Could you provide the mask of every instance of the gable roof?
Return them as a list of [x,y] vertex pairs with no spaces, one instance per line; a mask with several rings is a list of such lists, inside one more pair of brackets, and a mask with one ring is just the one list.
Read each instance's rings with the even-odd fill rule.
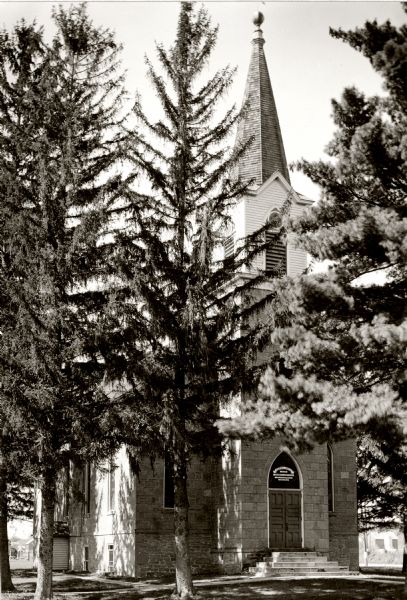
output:
[[250,196],[258,196],[262,194],[273,182],[278,181],[287,192],[292,194],[292,199],[296,204],[305,205],[310,205],[315,204],[313,200],[308,198],[302,194],[296,192],[289,182],[279,171],[275,171],[262,185],[255,189],[253,188],[249,189],[247,193]]

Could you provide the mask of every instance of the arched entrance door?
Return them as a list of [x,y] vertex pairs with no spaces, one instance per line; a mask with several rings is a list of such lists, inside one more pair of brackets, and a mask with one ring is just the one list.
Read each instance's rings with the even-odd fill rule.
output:
[[270,469],[268,486],[269,488],[269,544],[270,548],[281,549],[293,549],[302,547],[302,497],[300,475],[297,467],[290,455],[286,452],[281,452],[274,461]]

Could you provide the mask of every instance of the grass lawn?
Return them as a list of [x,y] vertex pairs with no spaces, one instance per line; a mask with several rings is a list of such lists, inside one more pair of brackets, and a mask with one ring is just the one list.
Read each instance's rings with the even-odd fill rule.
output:
[[[350,578],[318,578],[264,581],[258,580],[220,585],[207,582],[203,588],[198,582],[196,587],[197,597],[201,600],[316,600],[322,599],[337,600],[400,600],[407,597],[403,595],[404,582],[401,578],[386,578],[378,576],[361,577]],[[100,579],[90,579],[68,575],[55,575],[54,600],[168,600],[172,585],[164,585],[157,581],[130,583],[122,583]],[[21,581],[15,576],[14,582],[18,590],[17,594],[2,594],[2,600],[33,600],[34,583]]]

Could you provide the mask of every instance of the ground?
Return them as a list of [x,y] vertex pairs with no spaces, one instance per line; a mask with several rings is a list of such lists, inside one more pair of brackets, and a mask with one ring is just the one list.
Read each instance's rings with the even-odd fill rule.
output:
[[[404,579],[400,576],[363,574],[355,576],[338,578],[291,578],[277,579],[221,578],[200,580],[196,582],[197,599],[202,600],[321,600],[398,600],[403,598]],[[83,575],[59,574],[55,573],[54,578],[54,600],[168,600],[174,584],[158,580],[138,581],[109,580],[101,577]],[[19,591],[15,594],[2,594],[1,600],[32,600],[35,586],[35,572],[24,570],[13,571],[13,581]]]

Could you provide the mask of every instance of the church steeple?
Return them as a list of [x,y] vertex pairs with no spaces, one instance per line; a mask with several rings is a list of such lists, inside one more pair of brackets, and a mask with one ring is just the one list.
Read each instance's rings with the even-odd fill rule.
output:
[[254,140],[239,162],[238,170],[241,178],[246,181],[253,178],[256,185],[261,185],[277,170],[289,181],[289,175],[276,107],[263,48],[264,43],[263,34],[260,27],[264,19],[263,14],[259,12],[254,15],[253,22],[256,28],[252,42],[253,47],[244,97],[244,103],[248,103],[244,116],[238,127],[237,140],[244,142],[253,136]]

